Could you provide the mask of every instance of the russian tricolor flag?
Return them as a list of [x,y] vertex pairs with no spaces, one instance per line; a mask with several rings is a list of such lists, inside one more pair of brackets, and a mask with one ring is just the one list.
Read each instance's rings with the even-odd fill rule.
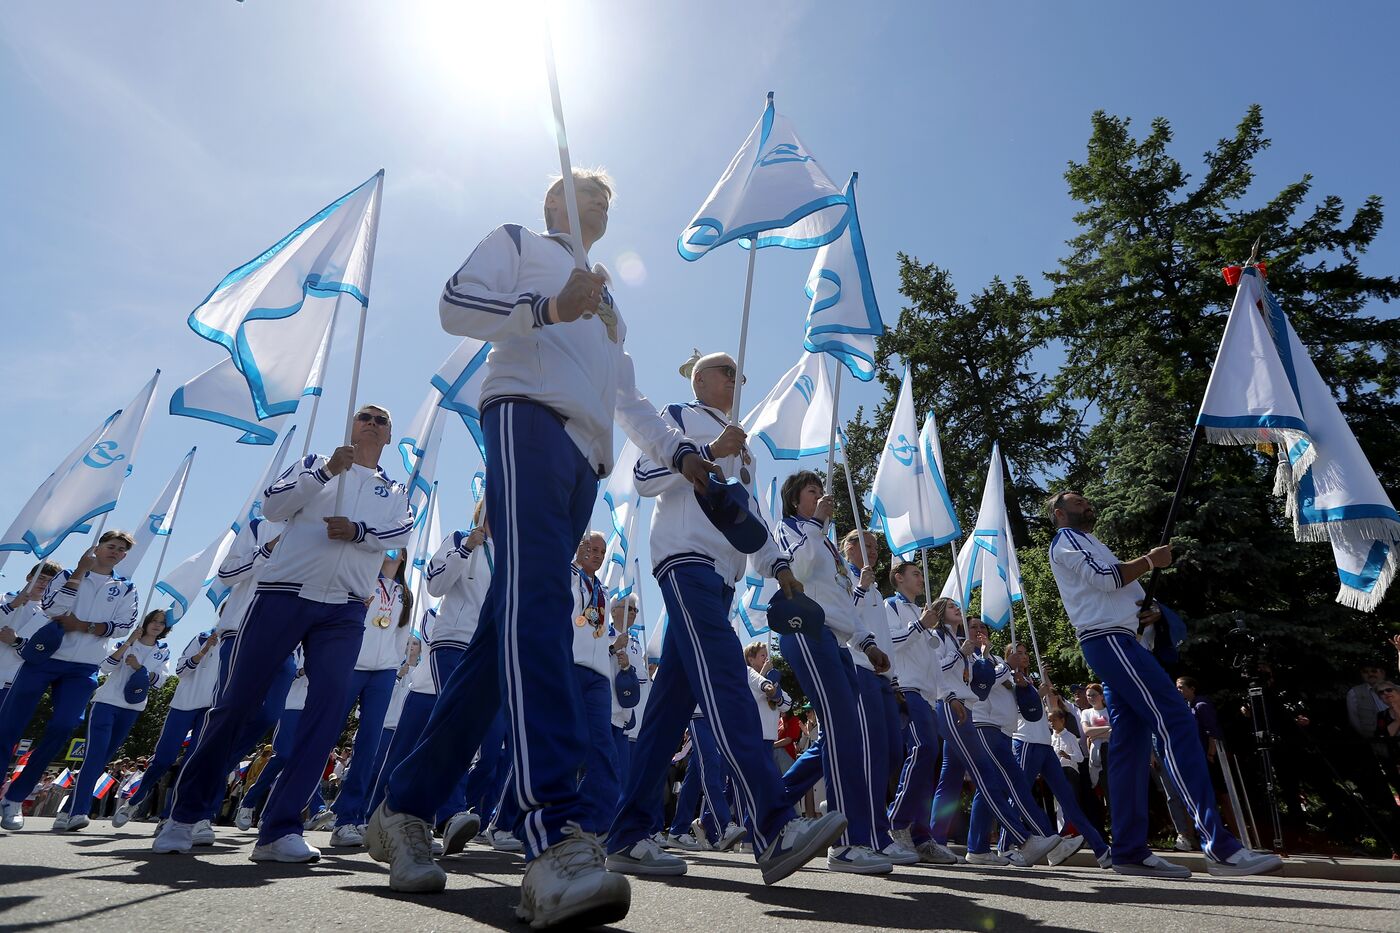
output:
[[97,782],[93,792],[94,799],[102,799],[109,792],[116,782],[110,773],[104,772]]
[[67,788],[73,783],[74,776],[70,769],[66,768],[56,777],[54,784],[59,787]]

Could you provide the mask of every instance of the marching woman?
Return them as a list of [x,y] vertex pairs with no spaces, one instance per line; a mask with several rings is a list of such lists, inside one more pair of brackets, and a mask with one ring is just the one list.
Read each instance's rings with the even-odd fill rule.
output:
[[88,826],[94,789],[105,768],[125,740],[140,713],[146,708],[150,693],[165,681],[169,649],[160,639],[167,630],[166,613],[161,609],[147,614],[142,623],[115,651],[103,659],[100,667],[107,677],[96,691],[88,720],[86,753],[66,809],[55,818],[53,829],[76,831]]
[[941,621],[930,606],[920,610],[914,600],[923,592],[924,577],[919,565],[905,560],[894,565],[890,575],[896,592],[885,601],[887,617],[898,661],[907,717],[904,744],[908,751],[901,770],[897,793],[889,808],[892,837],[906,848],[914,848],[923,864],[956,864],[962,859],[932,837],[933,787],[937,779],[942,741],[935,720],[934,705],[939,698],[941,640],[935,633]]
[[405,584],[405,550],[386,552],[375,591],[368,601],[361,649],[350,682],[349,698],[341,720],[348,716],[355,703],[359,702],[359,721],[349,769],[333,807],[336,814],[335,827],[330,840],[332,846],[362,846],[368,800],[377,771],[376,762],[379,740],[396,680],[396,673],[406,654],[412,619],[412,597]]
[[[1043,712],[1039,718],[1028,718],[1020,710],[1012,742],[1014,755],[1028,782],[1043,778],[1068,822],[1078,829],[1094,853],[1101,867],[1110,869],[1112,862],[1108,845],[1080,807],[1075,791],[1068,781],[1052,743],[1047,699],[1054,691],[1054,686],[1047,675],[1042,674],[1036,702]],[[1022,678],[1028,678],[1029,656],[1024,644],[1016,642],[1007,646],[1006,662]],[[1052,853],[1050,865],[1058,864]]]
[[[107,655],[109,639],[125,636],[136,624],[139,603],[133,585],[112,570],[135,542],[128,532],[112,530],[102,534],[97,545],[85,552],[74,569],[57,575],[43,595],[43,612],[53,623],[34,632],[24,647],[25,659],[0,709],[0,757],[7,770],[12,751],[33,715],[45,690],[49,690],[52,711],[43,735],[30,752],[31,761],[51,762],[76,728],[97,685],[98,667]],[[10,785],[0,803],[0,827],[13,831],[23,828],[22,804],[41,779],[44,768],[26,768]]]
[[371,812],[380,799],[378,795],[386,762],[400,723],[403,710],[412,688],[412,676],[420,663],[423,642],[416,634],[409,637],[407,653],[396,673],[396,679],[382,727],[372,771],[373,779],[371,783],[370,796],[365,808],[366,812]]
[[[953,599],[940,598],[931,605],[932,616],[940,623],[934,631],[940,640],[938,662],[941,677],[935,711],[937,724],[944,739],[944,761],[934,801],[933,837],[941,844],[946,844],[953,815],[957,812],[965,775],[971,773],[975,786],[1016,845],[1021,859],[1027,867],[1039,862],[1064,841],[1058,834],[1042,834],[1039,828],[1026,823],[1019,811],[1011,806],[1012,792],[1006,777],[978,737],[970,705],[979,698],[973,684],[972,657],[985,641],[985,629],[980,638],[969,629],[969,637],[960,643],[954,631],[964,625],[961,610]],[[969,864],[1008,865],[1009,859],[988,851],[979,853],[970,848],[974,840],[969,832]]]
[[790,475],[781,489],[784,518],[775,535],[806,595],[818,603],[825,612],[826,624],[819,630],[780,635],[779,646],[820,715],[823,728],[821,758],[828,789],[829,808],[841,811],[850,822],[846,832],[827,853],[830,870],[863,874],[881,874],[891,872],[894,862],[880,854],[872,812],[872,795],[860,711],[860,693],[855,666],[846,648],[847,644],[864,652],[876,674],[889,670],[889,660],[870,631],[860,627],[862,613],[858,613],[853,582],[847,566],[825,535],[825,524],[831,517],[835,502],[824,493],[820,478],[809,470]]
[[600,532],[589,530],[581,539],[571,571],[573,599],[573,672],[582,704],[582,718],[589,737],[579,785],[579,794],[583,809],[578,822],[585,832],[604,838],[615,816],[621,790],[616,747],[612,736],[613,668],[612,646],[618,635],[611,624],[607,606],[606,589],[596,575],[606,556],[606,541]]
[[8,646],[9,650],[0,649],[0,708],[3,708],[4,699],[24,660],[21,652],[28,637],[49,622],[42,608],[42,598],[48,586],[63,568],[50,561],[44,561],[31,568],[22,587],[18,591],[6,594],[0,602],[0,645]]
[[[219,666],[216,651],[219,641],[214,631],[202,633],[190,641],[177,664],[175,672],[178,682],[160,735],[136,794],[121,804],[112,816],[112,825],[119,828],[138,812],[141,805],[155,794],[160,781],[179,756],[185,745],[187,735],[191,746],[198,742],[205,715],[212,703],[218,682]],[[171,800],[167,799],[163,816],[168,812]],[[210,844],[214,841],[211,830],[207,837]]]
[[[980,646],[973,666],[972,685],[977,698],[969,704],[975,725],[975,734],[1010,793],[1006,805],[1020,815],[1026,827],[1048,837],[1055,833],[1054,826],[1044,810],[1037,805],[1029,782],[1014,755],[1011,737],[1020,722],[1029,717],[1038,721],[1044,718],[1038,695],[1028,678],[987,650],[987,630],[981,619],[969,619],[967,627]],[[974,854],[991,855],[989,841],[993,819],[988,790],[979,784],[972,802],[968,834],[969,861]],[[1048,864],[1059,865],[1084,844],[1084,836],[1063,838],[1047,855]]]

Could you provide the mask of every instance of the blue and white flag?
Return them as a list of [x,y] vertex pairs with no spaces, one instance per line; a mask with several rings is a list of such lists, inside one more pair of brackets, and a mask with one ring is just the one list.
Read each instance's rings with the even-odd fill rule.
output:
[[848,215],[842,236],[819,249],[804,290],[810,301],[803,344],[809,351],[830,353],[844,364],[855,378],[867,382],[873,379],[875,371],[875,341],[885,330],[876,299],[857,213],[855,190],[857,176],[852,174],[845,192]]
[[[35,491],[0,540],[0,568],[12,552],[27,553],[32,549],[23,537],[53,492],[78,462],[91,451],[111,425],[122,414],[119,409],[111,415],[82,441],[58,466]],[[90,532],[90,527],[85,526],[75,529],[80,533]]]
[[160,373],[158,369],[153,376],[83,456],[75,462],[60,482],[55,485],[47,499],[21,537],[36,557],[43,558],[54,552],[67,536],[82,529],[92,518],[114,510],[126,478],[130,473],[143,436]]
[[[745,589],[735,601],[731,616],[731,624],[741,641],[745,643],[752,638],[766,634],[770,629],[767,617],[770,600],[779,590],[776,581],[756,573],[751,564],[744,578]],[[776,476],[770,480],[770,484],[764,498],[767,525],[772,529],[780,520],[778,486]]]
[[[274,443],[287,416],[278,414],[261,421],[254,407],[246,380],[231,358],[226,358],[176,389],[168,406],[171,414],[193,417],[234,427],[244,432],[237,443],[268,446]],[[288,339],[295,341],[302,338],[297,332],[309,328],[322,327],[319,349],[310,360],[300,395],[294,402],[293,411],[302,397],[322,395],[325,367],[332,330],[330,317],[319,313],[299,315],[289,326]],[[284,367],[284,374],[290,376],[303,365],[301,360],[294,360]]]
[[410,508],[415,517],[415,526],[421,525],[424,516],[423,507],[435,482],[443,425],[441,402],[442,397],[438,390],[430,387],[426,396],[398,445],[405,473],[405,483],[409,486]]
[[885,445],[881,452],[872,489],[872,517],[882,528],[891,553],[902,557],[921,548],[940,546],[961,536],[961,529],[931,447],[926,446],[917,432],[910,372],[906,369]]
[[610,511],[612,528],[603,565],[603,582],[611,600],[624,599],[633,592],[637,581],[633,570],[636,565],[632,555],[633,546],[636,541],[641,509],[641,497],[635,482],[634,469],[640,457],[640,449],[629,438],[620,453],[604,489],[603,498]]
[[823,355],[804,352],[797,364],[781,377],[767,396],[743,419],[742,424],[749,436],[762,441],[775,459],[788,460],[828,453],[834,405],[833,391],[827,376]]
[[[347,295],[367,308],[384,172],[380,172],[306,221],[254,259],[231,271],[189,316],[188,324],[197,334],[224,347],[245,383],[254,423],[295,412],[340,295]],[[179,413],[230,424],[247,430],[243,417],[249,409],[211,403],[209,394],[200,394],[201,409],[187,390]],[[216,387],[221,393],[227,388],[221,380]]]
[[797,136],[790,122],[776,112],[771,91],[760,119],[677,242],[681,257],[692,262],[716,247],[733,240],[743,240],[746,246],[756,239],[758,247],[812,248],[824,245],[840,235],[846,222],[845,195],[838,189]]
[[[263,520],[262,508],[265,490],[273,484],[282,471],[290,446],[299,426],[293,425],[287,430],[274,452],[264,472],[246,498],[230,525],[234,538],[230,538],[230,545],[239,534],[250,534],[253,520]],[[215,563],[209,579],[198,588],[208,587],[206,595],[216,610],[231,589],[215,578],[219,563]],[[189,583],[182,578],[181,583],[188,587]],[[166,590],[169,595],[176,596],[172,590]],[[218,562],[222,562],[224,554],[220,554]]]
[[970,604],[973,591],[981,589],[981,620],[990,628],[1003,629],[1012,623],[1012,603],[1022,598],[1019,569],[1010,535],[1004,496],[1004,481],[998,444],[994,443],[976,527],[960,551],[957,564],[940,595],[954,598],[965,611]]
[[486,363],[492,344],[468,337],[463,340],[430,380],[441,396],[440,406],[458,414],[472,436],[484,461],[485,455],[484,433],[481,424],[480,400],[481,386],[486,374]]
[[434,481],[427,499],[427,506],[413,551],[408,557],[409,565],[406,569],[406,579],[412,592],[419,595],[426,591],[426,570],[428,564],[444,536],[441,528],[438,489],[438,484]]
[[202,592],[206,590],[217,575],[217,570],[231,548],[238,534],[232,528],[224,530],[207,546],[189,557],[165,574],[155,585],[155,589],[167,595],[172,600],[167,613],[171,626],[179,621]]
[[1376,609],[1400,568],[1400,517],[1283,310],[1255,268],[1244,269],[1197,423],[1211,443],[1237,445],[1276,444],[1280,455],[1275,493],[1286,496],[1286,512],[1293,520],[1296,540],[1331,542],[1340,582],[1337,601],[1365,612]]
[[174,519],[179,507],[196,450],[193,446],[182,460],[167,484],[133,532],[135,544],[117,565],[122,576],[131,579],[150,546],[157,538],[169,536],[174,528]]

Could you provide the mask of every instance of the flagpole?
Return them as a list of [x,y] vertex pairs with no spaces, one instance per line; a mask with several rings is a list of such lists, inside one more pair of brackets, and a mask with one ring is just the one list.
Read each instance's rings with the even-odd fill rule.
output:
[[[324,341],[323,354],[319,376],[322,387],[327,383],[326,375],[329,371],[330,355],[333,345],[334,332],[339,311],[340,294],[337,294],[333,307],[332,314]],[[322,392],[317,392],[313,398],[305,429],[302,454],[303,461],[309,453],[315,423],[318,412]]]
[[[827,485],[828,493],[832,490],[836,448],[837,424],[842,370],[845,366],[838,364],[835,368],[836,370],[833,389],[832,412],[829,434],[827,470]],[[829,518],[823,525],[823,531],[830,520]],[[825,361],[821,361],[821,365],[825,366]]]
[[572,245],[576,269],[587,270],[579,222],[579,215],[575,189],[554,55],[550,20],[547,12],[544,18],[544,50],[553,111],[555,133],[559,152],[562,180],[569,226],[569,238]]
[[97,527],[93,534],[94,541],[100,541],[101,537],[105,530],[110,514],[110,512],[105,512],[101,517]]
[[931,606],[931,590],[928,569],[928,565],[927,548],[921,548],[920,552],[925,593],[925,607]]
[[744,382],[744,371],[755,265],[758,249],[756,238],[748,252],[746,280],[741,321],[741,330],[736,361],[736,373],[733,403],[731,413],[731,421],[737,424],[740,419],[740,403],[742,387]]
[[[141,619],[144,619],[158,582],[170,540],[173,535],[179,511],[185,500],[183,483],[171,514],[168,533],[164,535],[161,549],[150,585],[148,589],[141,613]],[[188,482],[189,473],[192,469],[193,463],[193,456],[184,477],[184,483]],[[198,449],[192,448],[191,455]]]
[[[407,484],[408,495],[411,501],[415,484],[421,473],[423,461],[428,457],[433,435],[443,398],[440,393],[440,403],[434,406],[426,426],[423,451],[421,455],[415,456],[415,463]],[[429,497],[428,504],[432,503]]]
[[1032,643],[1033,650],[1035,655],[1037,668],[1042,678],[1044,677],[1044,665],[1039,651],[1038,644],[1029,606],[1029,600],[1024,591],[1024,585],[1022,588],[1022,601],[1026,614],[1027,625]]
[[842,448],[842,457],[847,488],[853,514],[854,528],[862,532],[858,537],[862,561],[862,569],[870,564],[870,559],[864,536],[864,524],[857,501],[849,461],[848,452],[843,443]]
[[[357,333],[344,436],[344,446],[351,446],[352,433],[356,411],[356,401],[367,315],[367,308],[361,304],[359,308]],[[332,515],[341,516],[344,492],[345,479],[343,472],[337,484],[335,500]],[[308,431],[307,442],[311,439]]]

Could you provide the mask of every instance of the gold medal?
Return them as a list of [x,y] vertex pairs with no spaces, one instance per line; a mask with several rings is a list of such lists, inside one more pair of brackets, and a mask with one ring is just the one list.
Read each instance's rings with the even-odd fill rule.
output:
[[373,619],[373,623],[377,628],[386,629],[390,626],[391,622],[390,618],[386,615],[381,613]]
[[595,627],[593,633],[593,637],[596,639],[602,636],[602,627]]
[[576,617],[575,624],[578,627],[582,627],[588,624],[588,619],[582,614]]

